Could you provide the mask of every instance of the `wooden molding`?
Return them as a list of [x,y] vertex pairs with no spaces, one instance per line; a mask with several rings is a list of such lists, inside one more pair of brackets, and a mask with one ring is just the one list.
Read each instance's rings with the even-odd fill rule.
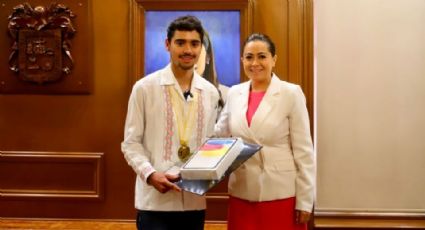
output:
[[229,197],[228,197],[227,193],[223,193],[219,194],[217,193],[213,195],[209,194],[206,195],[207,203],[206,219],[210,221],[214,221],[218,223],[223,223],[223,221],[227,220],[227,215],[228,201]]
[[314,89],[314,46],[313,39],[314,41],[313,14],[313,0],[288,0],[288,5],[289,9],[288,16],[288,25],[289,55],[288,59],[289,63],[288,80],[289,81],[300,85],[306,97],[307,103],[307,107],[309,112],[311,124],[311,133],[313,133]]
[[28,151],[24,152],[18,151],[0,151],[0,198],[3,199],[58,199],[81,199],[98,200],[102,199],[103,191],[103,153],[79,152],[34,152]]
[[314,229],[321,229],[367,229],[371,228],[378,229],[395,229],[399,228],[408,229],[425,229],[425,213],[423,212],[414,213],[410,212],[366,212],[344,211],[327,211],[315,210],[314,217]]
[[143,64],[144,38],[144,29],[141,25],[145,24],[143,15],[144,11],[140,5],[136,2],[134,0],[130,0],[130,38],[129,36],[130,55],[129,70],[130,76],[128,84],[128,91],[131,92],[131,88],[134,83],[141,77],[144,72]]
[[[135,229],[135,224],[136,224],[134,219],[129,220],[127,219],[80,219],[48,218],[9,218],[1,218],[0,222],[2,229],[117,229],[126,230]],[[205,221],[205,230],[225,230],[227,226],[227,221]]]

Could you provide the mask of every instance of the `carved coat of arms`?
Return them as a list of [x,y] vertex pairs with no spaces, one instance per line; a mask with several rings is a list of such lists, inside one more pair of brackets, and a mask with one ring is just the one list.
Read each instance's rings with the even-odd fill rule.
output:
[[9,17],[8,29],[10,35],[14,40],[11,53],[9,57],[9,65],[10,69],[18,74],[21,80],[42,84],[46,82],[52,82],[60,80],[64,74],[70,74],[74,63],[71,53],[71,44],[70,40],[76,31],[71,21],[75,16],[69,8],[62,4],[53,3],[48,7],[40,6],[32,7],[27,2],[14,7],[13,12]]

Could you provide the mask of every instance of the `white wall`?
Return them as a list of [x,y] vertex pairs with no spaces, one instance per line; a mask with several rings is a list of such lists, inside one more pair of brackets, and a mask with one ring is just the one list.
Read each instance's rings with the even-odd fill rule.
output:
[[315,0],[315,4],[316,106],[316,131],[318,171],[316,209],[324,211],[403,212],[425,213],[425,0]]

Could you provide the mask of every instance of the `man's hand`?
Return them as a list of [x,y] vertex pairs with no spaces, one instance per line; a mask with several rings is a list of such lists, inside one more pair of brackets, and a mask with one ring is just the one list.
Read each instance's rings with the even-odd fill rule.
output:
[[295,216],[295,222],[298,224],[304,224],[308,222],[310,218],[311,213],[309,212],[298,210],[294,210],[296,211]]
[[148,184],[152,185],[155,189],[162,193],[167,193],[170,189],[173,190],[180,192],[182,190],[175,184],[171,182],[178,181],[179,177],[178,175],[174,175],[166,174],[159,172],[154,172],[149,176],[147,180]]

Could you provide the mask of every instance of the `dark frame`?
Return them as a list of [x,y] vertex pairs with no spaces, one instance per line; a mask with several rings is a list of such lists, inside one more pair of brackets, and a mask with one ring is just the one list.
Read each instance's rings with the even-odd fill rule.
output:
[[[250,34],[252,26],[252,4],[250,0],[169,0],[131,0],[131,18],[130,55],[130,76],[129,89],[131,85],[143,76],[145,71],[144,62],[145,51],[144,47],[145,41],[145,15],[146,11],[226,11],[240,11],[240,35],[241,47],[242,45],[242,41]],[[245,81],[246,79],[242,73],[243,71],[241,71],[240,81]],[[240,70],[242,70],[242,66],[240,63]]]
[[145,12],[145,36],[146,38],[144,46],[145,50],[144,57],[144,75],[147,75],[165,67],[170,61],[170,53],[165,49],[166,32],[167,28],[171,21],[180,16],[189,15],[195,16],[201,20],[204,28],[207,32],[204,37],[204,47],[206,47],[205,56],[204,68],[208,69],[200,74],[212,83],[222,85],[222,87],[229,87],[240,83],[240,70],[239,66],[240,62],[240,11],[231,10],[227,11],[197,11],[193,10],[189,11],[152,11]]

